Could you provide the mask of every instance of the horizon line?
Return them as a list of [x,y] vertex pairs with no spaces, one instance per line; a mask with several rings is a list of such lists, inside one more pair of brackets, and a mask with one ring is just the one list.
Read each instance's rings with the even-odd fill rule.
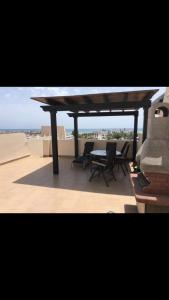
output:
[[[95,127],[88,128],[82,127],[84,128],[77,128],[80,129],[133,129],[133,127],[103,127],[93,128]],[[36,129],[37,130],[41,130],[41,128],[0,128],[0,130],[32,130]],[[64,128],[67,129],[72,129],[70,130],[74,129],[73,127],[71,128]],[[138,128],[140,127],[137,128],[139,129],[143,129],[143,127]]]

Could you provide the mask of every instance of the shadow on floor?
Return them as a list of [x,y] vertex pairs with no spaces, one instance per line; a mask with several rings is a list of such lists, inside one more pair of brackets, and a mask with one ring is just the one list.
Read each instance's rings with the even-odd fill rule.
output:
[[71,160],[66,158],[60,159],[59,166],[60,170],[59,171],[59,175],[53,175],[52,162],[39,169],[21,178],[13,183],[37,186],[53,188],[74,190],[88,192],[110,194],[128,196],[133,196],[133,194],[129,178],[129,175],[125,176],[120,172],[115,171],[115,174],[117,181],[110,181],[110,186],[106,187],[102,177],[98,177],[94,178],[92,182],[89,182],[90,173],[89,169],[84,169],[80,166],[75,166],[71,169]]
[[138,213],[137,208],[137,206],[135,205],[124,205],[124,209],[125,213]]

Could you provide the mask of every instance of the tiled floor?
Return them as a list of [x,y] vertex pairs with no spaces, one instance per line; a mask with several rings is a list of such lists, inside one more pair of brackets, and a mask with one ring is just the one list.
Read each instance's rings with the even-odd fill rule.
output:
[[71,167],[71,158],[59,158],[60,167],[60,171],[59,175],[53,175],[52,170],[52,159],[48,157],[46,158],[41,158],[34,156],[29,157],[0,166],[0,212],[44,212],[48,213],[52,212],[65,213],[103,213],[112,212],[116,213],[133,212],[137,212],[135,198],[134,198],[128,175],[126,177],[120,172],[116,172],[117,181],[110,181],[110,187],[106,187],[102,178],[96,178],[91,182],[88,181],[91,172],[88,169],[84,170],[79,166]]

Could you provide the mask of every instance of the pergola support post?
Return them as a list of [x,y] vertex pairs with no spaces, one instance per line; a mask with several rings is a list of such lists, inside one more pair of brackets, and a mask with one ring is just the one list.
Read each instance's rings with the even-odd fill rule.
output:
[[136,111],[134,115],[134,130],[133,145],[133,162],[135,161],[137,150],[137,137],[138,123],[138,111]]
[[148,101],[144,107],[143,106],[144,113],[143,128],[143,134],[142,143],[144,142],[147,137],[147,132],[148,118],[148,110],[151,106],[151,101]]
[[74,114],[73,118],[74,116],[74,144],[75,154],[75,158],[78,157],[79,153],[78,140],[78,118],[76,114]]
[[58,148],[57,131],[57,120],[56,115],[57,111],[56,110],[52,110],[50,111],[51,123],[51,129],[52,143],[52,147],[53,163],[53,174],[57,174],[59,173],[59,169],[58,154]]

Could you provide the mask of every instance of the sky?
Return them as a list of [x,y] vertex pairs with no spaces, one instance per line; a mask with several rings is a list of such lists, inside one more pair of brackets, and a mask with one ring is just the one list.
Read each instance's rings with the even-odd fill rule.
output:
[[[50,125],[50,117],[48,112],[44,112],[40,107],[42,104],[29,98],[36,96],[57,96],[70,95],[85,94],[96,93],[117,92],[124,91],[148,89],[152,89],[156,88],[160,90],[153,96],[152,100],[156,98],[165,92],[165,87],[0,87],[0,129],[40,129],[42,125]],[[133,117],[121,117],[117,117],[106,117],[84,118],[79,118],[79,128],[133,128]],[[66,112],[57,112],[57,124],[66,128],[73,128],[73,118],[69,118]],[[143,120],[143,114],[142,109],[139,112],[138,128],[142,128]]]

